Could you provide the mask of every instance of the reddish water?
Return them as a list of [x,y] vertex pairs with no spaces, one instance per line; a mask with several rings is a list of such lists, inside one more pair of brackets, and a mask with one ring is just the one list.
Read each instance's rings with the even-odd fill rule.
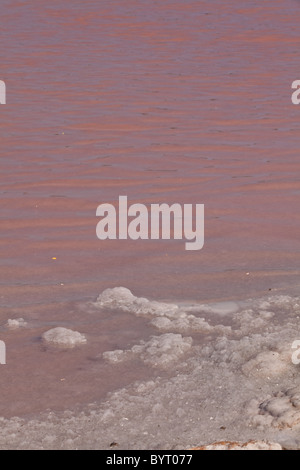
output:
[[[61,407],[99,397],[121,382],[113,376],[104,388],[91,379],[100,373],[86,363],[115,342],[126,343],[126,335],[121,337],[112,321],[95,326],[96,320],[83,311],[80,315],[72,303],[92,300],[107,287],[126,286],[137,295],[157,299],[206,301],[216,299],[246,298],[289,288],[297,290],[300,267],[300,224],[299,207],[300,187],[299,134],[300,108],[291,104],[291,82],[299,78],[299,1],[190,1],[106,0],[34,2],[30,1],[1,3],[1,60],[0,77],[7,85],[7,104],[0,107],[1,184],[0,281],[0,321],[22,316],[32,322],[32,330],[0,334],[7,344],[9,363],[1,371],[1,414],[16,414],[51,407]],[[99,241],[96,237],[96,207],[103,202],[116,203],[120,195],[128,195],[129,202],[152,203],[205,203],[205,247],[200,251],[185,251],[183,241]],[[80,324],[79,331],[107,336],[108,345],[102,337],[100,350],[93,341],[82,357],[82,351],[64,354],[69,359],[61,365],[61,352],[42,354],[39,336],[48,325],[73,326]],[[67,370],[72,377],[72,386],[59,394],[57,387]],[[144,335],[142,322],[130,335],[130,340]],[[124,382],[134,379],[136,372],[132,371]]]

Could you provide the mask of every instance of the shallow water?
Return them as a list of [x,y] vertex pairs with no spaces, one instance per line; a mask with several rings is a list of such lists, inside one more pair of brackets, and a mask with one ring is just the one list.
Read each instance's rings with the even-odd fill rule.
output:
[[[91,303],[107,288],[126,286],[137,296],[179,304],[201,304],[222,301],[240,301],[284,294],[298,296],[300,240],[299,195],[299,108],[291,104],[291,83],[299,77],[298,53],[299,49],[298,22],[300,3],[295,1],[198,2],[172,2],[88,0],[74,2],[1,2],[1,77],[7,85],[7,104],[0,107],[1,186],[0,279],[0,337],[7,345],[7,365],[2,367],[0,416],[31,416],[47,409],[61,411],[94,402],[101,404],[109,392],[140,382],[175,376],[183,358],[162,372],[135,357],[125,365],[105,363],[102,352],[118,349],[127,350],[159,333],[149,320],[128,312],[97,310]],[[115,240],[101,241],[96,238],[96,207],[105,202],[116,204],[119,195],[127,195],[130,203],[205,203],[205,245],[201,251],[185,252],[183,240]],[[42,332],[57,326],[71,328],[87,335],[87,344],[68,351],[47,347],[41,341]],[[190,326],[186,333],[198,348],[209,340]],[[7,330],[6,320],[21,317],[28,323],[25,328]],[[204,315],[211,324],[219,323],[214,310]],[[222,324],[233,327],[232,316],[220,318]],[[187,354],[191,361],[198,357],[193,345]],[[296,309],[287,300],[291,316]],[[142,441],[144,446],[154,445],[150,439]],[[194,366],[187,368],[193,378]],[[285,315],[277,316],[284,325]]]

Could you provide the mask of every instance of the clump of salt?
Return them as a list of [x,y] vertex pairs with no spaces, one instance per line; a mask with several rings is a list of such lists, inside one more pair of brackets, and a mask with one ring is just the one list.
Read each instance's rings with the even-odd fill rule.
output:
[[86,339],[84,335],[76,331],[68,329],[61,327],[57,327],[47,331],[47,332],[43,333],[42,338],[46,343],[61,347],[74,347],[78,345],[86,343]]
[[242,366],[242,370],[245,375],[249,376],[259,377],[267,379],[275,378],[285,373],[290,369],[292,369],[292,364],[290,364],[290,356],[289,351],[281,351],[281,353],[276,351],[270,350],[268,351],[264,351],[259,353],[256,357],[251,359],[246,363]]
[[259,428],[270,427],[270,426],[281,429],[289,429],[300,425],[300,388],[298,386],[282,391],[276,393],[262,402],[252,399],[248,406],[248,413],[250,417],[251,424]]
[[119,363],[132,358],[138,357],[146,364],[163,369],[168,368],[170,364],[178,361],[192,346],[192,337],[184,337],[180,334],[167,333],[159,336],[152,336],[149,341],[142,341],[138,344],[133,346],[130,350],[122,350],[108,351],[103,354],[104,359],[112,363]]
[[154,301],[149,301],[148,299],[134,296],[130,290],[124,287],[116,287],[114,288],[109,288],[103,291],[98,297],[95,306],[101,308],[106,308],[112,310],[114,309],[132,313],[138,316],[149,315],[157,316],[167,314],[173,314],[178,311],[178,305]]
[[17,329],[21,327],[25,327],[27,324],[27,323],[23,318],[19,318],[17,319],[8,319],[6,324],[5,326],[10,329]]

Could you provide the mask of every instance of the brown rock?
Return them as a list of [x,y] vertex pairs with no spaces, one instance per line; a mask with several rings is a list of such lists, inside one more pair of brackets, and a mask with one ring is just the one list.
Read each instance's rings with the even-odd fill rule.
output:
[[250,440],[250,441],[243,443],[231,441],[223,441],[217,442],[207,445],[205,445],[193,448],[190,450],[282,450],[281,444],[270,442],[264,441]]

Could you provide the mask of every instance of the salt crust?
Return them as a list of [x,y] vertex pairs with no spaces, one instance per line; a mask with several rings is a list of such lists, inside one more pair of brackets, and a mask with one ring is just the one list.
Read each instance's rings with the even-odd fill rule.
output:
[[68,329],[61,327],[57,327],[47,331],[47,332],[43,333],[42,338],[46,343],[61,347],[74,347],[78,345],[86,343],[86,337],[79,332]]
[[[132,294],[126,290],[130,303],[125,303],[124,310],[133,313],[137,304],[142,304],[143,315],[151,321],[160,318],[170,320],[161,336],[152,337],[120,352],[120,356],[127,354],[140,358],[155,367],[163,354],[164,334],[180,335],[165,337],[169,346],[171,338],[179,344],[179,352],[187,338],[193,338],[193,343],[187,341],[185,352],[169,361],[168,376],[164,377],[163,372],[149,380],[139,381],[109,394],[106,401],[86,406],[82,412],[46,413],[29,421],[21,418],[0,419],[0,448],[33,449],[60,448],[105,449],[113,441],[118,443],[120,449],[189,449],[200,442],[223,443],[224,437],[231,442],[267,441],[281,444],[285,448],[300,448],[299,391],[298,367],[291,363],[291,343],[300,336],[300,299],[286,296],[273,296],[263,299],[251,300],[239,305],[239,310],[230,314],[230,325],[224,332],[213,330],[217,325],[211,324],[210,315],[204,320],[211,328],[203,345],[198,343],[198,337],[190,327],[182,334],[176,330],[173,322],[183,313],[198,318],[204,310],[203,306],[172,306],[166,304],[161,308],[146,299],[141,302],[132,302]],[[114,303],[113,309],[119,308],[121,302],[111,302],[108,294],[105,303],[102,296],[97,308],[106,309]],[[126,373],[128,362],[120,368]]]
[[19,318],[17,319],[8,319],[6,324],[5,326],[9,329],[17,329],[23,327],[24,327],[28,324],[27,323],[23,318]]
[[[105,359],[113,363],[121,362],[137,355],[147,364],[158,367],[167,367],[180,358],[192,345],[192,337],[185,338],[170,332],[216,334],[214,341],[203,346],[200,353],[203,364],[212,364],[233,371],[237,371],[251,380],[268,382],[277,386],[281,378],[291,379],[296,371],[291,359],[291,339],[294,339],[294,318],[299,319],[300,307],[299,300],[286,296],[278,296],[243,304],[243,308],[236,309],[237,303],[227,304],[223,310],[219,303],[215,313],[214,307],[205,305],[181,307],[171,304],[162,304],[135,297],[128,289],[122,288],[108,289],[98,297],[97,304],[100,308],[118,309],[138,315],[148,315],[153,326],[165,333],[160,337],[153,337],[149,342],[142,342],[128,350],[107,351],[104,355]],[[280,392],[260,403],[251,401],[248,407],[248,415],[250,409],[250,421],[252,426],[261,428],[265,425],[282,428],[297,426],[300,421],[300,407],[298,408],[298,390],[293,388],[286,392]],[[212,325],[205,319],[193,314],[207,312],[222,314],[231,312],[232,326]],[[277,312],[281,309],[281,314],[286,311],[287,316],[284,332],[281,327],[276,328],[276,315],[273,309]]]
[[[117,288],[107,289],[100,295],[95,303],[95,306],[113,310],[120,310],[126,312],[132,313],[138,316],[147,316],[151,318],[151,324],[159,330],[163,332],[171,332],[186,333],[189,329],[195,332],[210,333],[214,331],[224,334],[230,332],[230,328],[223,325],[211,326],[204,318],[193,315],[186,312],[176,304],[163,303],[149,300],[145,298],[139,298],[134,296],[129,289],[122,287],[115,287]],[[187,310],[195,310],[195,308],[188,307]],[[203,311],[207,311],[207,307],[203,306]]]
[[183,337],[179,334],[167,333],[160,336],[154,336],[148,341],[141,341],[138,345],[134,345],[130,350],[124,350],[108,351],[103,354],[104,359],[105,359],[112,363],[118,363],[131,358],[137,356],[146,364],[148,364],[154,367],[167,368],[173,363],[180,359],[191,347],[192,343],[192,337]]
[[251,417],[251,423],[256,426],[262,428],[271,427],[283,429],[299,427],[300,423],[300,385],[283,391],[279,391],[262,402],[260,402],[254,399],[250,403],[248,407],[248,411]]
[[100,294],[95,303],[95,305],[101,308],[115,309],[134,313],[141,316],[146,315],[163,315],[167,313],[171,315],[179,310],[178,306],[174,304],[163,303],[149,300],[145,298],[139,298],[133,295],[130,290],[124,287],[118,287],[114,288],[109,288],[105,290]]

